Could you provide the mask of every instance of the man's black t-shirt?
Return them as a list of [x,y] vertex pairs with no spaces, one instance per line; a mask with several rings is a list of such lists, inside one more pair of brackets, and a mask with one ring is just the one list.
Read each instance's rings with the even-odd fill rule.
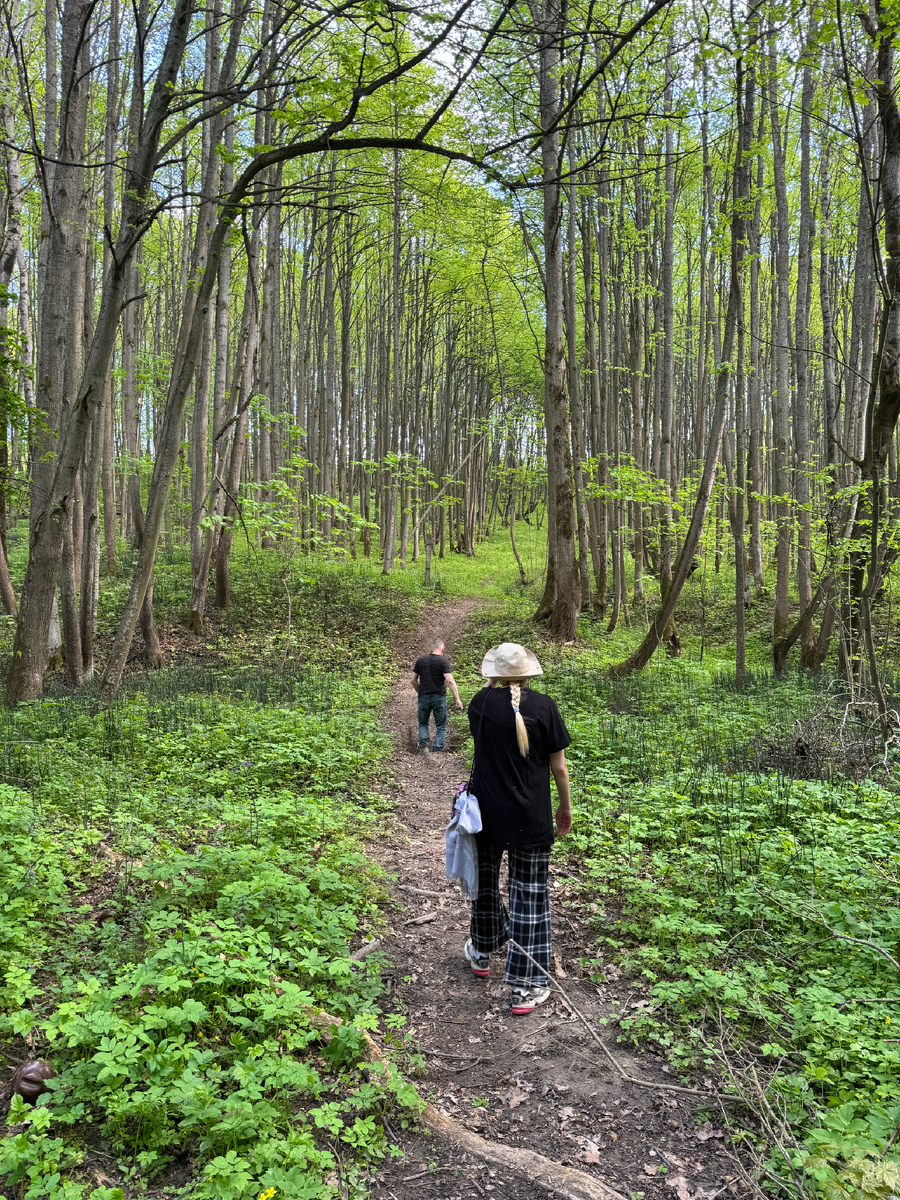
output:
[[519,752],[509,688],[499,686],[477,692],[468,707],[470,728],[476,741],[473,786],[481,810],[483,829],[479,836],[498,849],[538,849],[550,846],[554,839],[549,766],[550,755],[566,748],[572,741],[552,697],[521,687],[520,710],[528,732],[530,748],[528,758],[523,758]]
[[419,675],[419,694],[446,694],[446,682],[443,675],[452,673],[451,665],[444,656],[432,653],[418,657],[413,668],[415,674]]

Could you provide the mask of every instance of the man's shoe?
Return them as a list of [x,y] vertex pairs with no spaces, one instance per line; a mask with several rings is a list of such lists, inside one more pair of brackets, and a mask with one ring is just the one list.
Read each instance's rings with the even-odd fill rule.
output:
[[420,742],[418,749],[419,753],[428,755],[430,752],[430,744],[421,744]]
[[470,937],[465,944],[463,950],[465,959],[469,962],[473,974],[477,977],[482,978],[489,977],[490,973],[490,959],[489,955],[483,955],[476,951]]
[[535,1007],[539,1006],[549,999],[552,993],[550,987],[536,986],[513,987],[511,1009],[513,1015],[527,1015],[533,1011]]

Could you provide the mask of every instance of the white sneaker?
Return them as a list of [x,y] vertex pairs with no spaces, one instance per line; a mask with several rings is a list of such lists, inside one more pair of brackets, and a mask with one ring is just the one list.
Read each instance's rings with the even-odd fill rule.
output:
[[514,1015],[527,1015],[550,998],[552,992],[550,987],[542,986],[522,986],[513,988],[511,1010]]
[[466,941],[463,950],[464,956],[470,964],[472,972],[475,976],[482,978],[489,977],[490,973],[490,957],[479,953],[474,948],[471,938]]

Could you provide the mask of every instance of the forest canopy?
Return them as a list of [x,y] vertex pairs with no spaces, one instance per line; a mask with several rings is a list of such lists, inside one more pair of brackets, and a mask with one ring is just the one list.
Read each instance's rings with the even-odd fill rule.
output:
[[[153,613],[153,568],[160,538],[189,544],[194,585],[188,624],[202,629],[211,577],[217,608],[227,608],[233,538],[295,552],[378,556],[387,575],[423,554],[474,553],[488,529],[546,518],[547,563],[537,616],[561,642],[575,638],[580,614],[629,621],[629,607],[653,605],[645,641],[618,669],[639,670],[659,646],[680,654],[675,611],[711,514],[731,530],[737,670],[743,672],[746,606],[771,603],[773,668],[782,672],[795,645],[803,667],[818,668],[835,652],[849,678],[877,683],[870,615],[896,557],[900,325],[895,296],[900,244],[900,125],[894,89],[895,14],[890,6],[633,4],[479,3],[405,8],[388,4],[175,3],[123,7],[118,0],[68,0],[59,8],[7,7],[2,75],[5,181],[0,279],[4,335],[0,595],[18,624],[6,696],[13,702],[39,696],[48,661],[60,653],[71,685],[93,678],[99,576],[116,574],[119,539],[139,552],[128,600],[102,672],[105,693],[115,692],[139,623],[150,663],[160,660]],[[6,540],[28,526],[27,567],[16,596]]]

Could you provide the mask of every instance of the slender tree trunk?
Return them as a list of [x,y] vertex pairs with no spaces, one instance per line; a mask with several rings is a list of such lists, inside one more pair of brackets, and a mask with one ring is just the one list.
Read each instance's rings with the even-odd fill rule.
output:
[[769,110],[772,144],[777,243],[775,252],[776,320],[773,354],[775,365],[775,392],[772,400],[774,476],[774,488],[776,496],[776,586],[772,646],[774,671],[779,674],[786,670],[786,651],[783,644],[789,632],[789,598],[792,526],[790,474],[788,469],[790,394],[790,367],[791,351],[789,325],[790,297],[789,219],[785,173],[785,152],[778,107],[778,59],[773,35],[770,41],[769,58]]
[[81,563],[79,622],[80,626],[81,663],[84,682],[90,682],[94,675],[94,639],[96,630],[99,593],[100,556],[99,499],[100,465],[102,454],[102,438],[104,411],[102,406],[96,410],[94,425],[89,437],[84,474],[84,548]]
[[[749,548],[750,566],[757,597],[762,594],[764,586],[762,543],[762,496],[764,488],[762,455],[763,421],[761,401],[761,320],[759,286],[760,273],[759,268],[761,213],[761,200],[763,188],[763,156],[760,150],[757,156],[756,197],[749,234],[750,260],[750,330],[748,400],[749,427],[748,434],[748,478],[750,530]],[[761,112],[757,140],[761,147],[765,111]],[[764,96],[760,108],[765,110]]]
[[[829,542],[832,547],[839,538],[838,521],[839,454],[838,411],[835,378],[836,345],[831,290],[831,240],[830,143],[825,137],[820,162],[820,200],[821,222],[819,288],[822,328],[822,398],[825,429],[825,449],[828,474],[826,493],[828,504]],[[821,670],[829,652],[836,616],[836,607],[830,594],[826,602],[812,660],[809,665],[815,670]]]
[[693,560],[701,538],[718,465],[731,379],[731,364],[738,324],[742,317],[741,273],[746,229],[744,209],[749,192],[748,152],[754,123],[755,72],[747,71],[745,88],[743,59],[739,59],[737,65],[737,87],[738,135],[733,176],[733,202],[731,206],[731,259],[730,282],[719,371],[716,378],[715,405],[710,426],[704,465],[690,524],[674,566],[672,585],[641,645],[629,658],[614,668],[616,674],[624,675],[643,668],[650,660],[663,638],[683,587],[691,571]]
[[[573,480],[575,498],[579,580],[580,584],[580,608],[584,610],[590,608],[590,578],[587,517],[584,495],[583,464],[586,458],[584,411],[578,359],[576,255],[577,235],[577,206],[574,133],[568,138],[568,160],[569,176],[568,189],[566,307],[568,382],[572,413],[572,434]],[[568,86],[571,91],[571,72]]]
[[[663,606],[672,583],[673,532],[672,527],[672,501],[675,484],[673,447],[675,392],[674,345],[674,238],[675,170],[674,135],[672,120],[666,122],[664,180],[665,198],[663,243],[660,270],[663,322],[663,354],[661,382],[659,474],[666,495],[661,507],[659,570]],[[674,79],[672,63],[674,44],[670,37],[667,53],[664,106],[667,113],[671,113]],[[667,654],[673,658],[681,655],[681,643],[673,613],[664,634]]]
[[[603,426],[601,411],[602,403],[594,285],[593,212],[590,200],[586,200],[581,226],[583,269],[585,297],[584,305],[585,341],[589,383],[591,444],[594,460],[595,484],[599,487],[604,476],[605,454],[601,455],[598,449],[600,430]],[[605,608],[607,542],[606,499],[592,498],[589,508],[589,541],[595,585],[595,609],[601,617]]]
[[253,365],[257,349],[259,328],[257,310],[254,299],[258,286],[261,212],[256,214],[249,246],[242,326],[233,376],[233,392],[237,406],[235,423],[227,476],[219,482],[225,496],[223,521],[216,560],[215,587],[216,608],[224,609],[230,606],[230,557],[234,533],[234,524],[238,516],[238,495],[244,462],[249,422],[249,409],[253,391]]
[[548,490],[552,491],[552,512],[548,521],[548,539],[555,545],[554,566],[555,597],[547,622],[553,635],[561,641],[575,640],[581,597],[575,554],[574,488],[566,375],[564,323],[564,260],[563,256],[559,126],[560,100],[558,70],[561,23],[555,0],[546,0],[538,16],[539,22],[540,54],[544,240],[544,265],[546,310],[544,360],[544,410],[548,458]]
[[[798,240],[794,351],[795,384],[793,415],[793,428],[796,469],[794,492],[797,508],[798,537],[797,554],[797,583],[800,611],[804,612],[813,600],[810,498],[809,367],[810,318],[812,297],[812,247],[814,228],[810,188],[810,127],[814,93],[812,65],[808,58],[812,51],[808,46],[806,63],[803,72],[800,131],[801,155],[800,178],[800,222]],[[809,621],[801,638],[800,662],[803,668],[813,666],[816,644],[813,626]]]

